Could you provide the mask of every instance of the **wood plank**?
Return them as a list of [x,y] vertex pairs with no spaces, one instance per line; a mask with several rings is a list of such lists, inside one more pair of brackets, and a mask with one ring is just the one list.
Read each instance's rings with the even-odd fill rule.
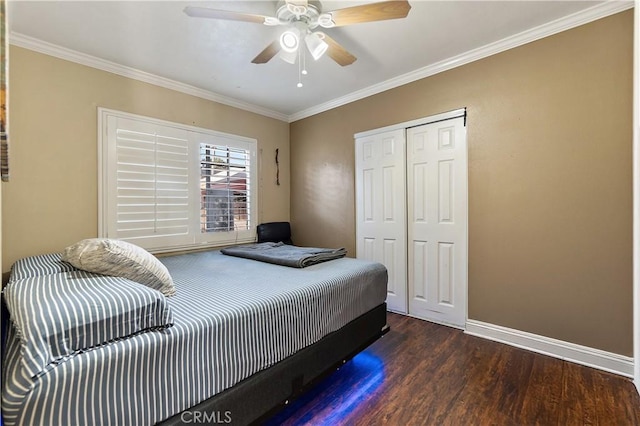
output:
[[270,425],[330,424],[367,425],[467,425],[476,424],[507,425],[592,425],[600,424],[631,425],[640,424],[640,399],[631,381],[626,378],[465,334],[459,330],[400,315],[388,313],[388,320],[392,331],[266,423]]

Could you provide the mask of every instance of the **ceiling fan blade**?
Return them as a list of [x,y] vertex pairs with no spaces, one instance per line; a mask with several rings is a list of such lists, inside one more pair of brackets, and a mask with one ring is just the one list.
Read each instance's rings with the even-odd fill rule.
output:
[[189,6],[184,8],[184,13],[191,17],[207,18],[228,20],[241,21],[264,24],[267,17],[262,15],[249,14],[223,10],[219,10],[201,7],[195,7]]
[[351,7],[328,12],[327,13],[331,15],[334,26],[343,26],[353,24],[393,19],[405,18],[408,14],[411,7],[407,0],[401,1],[387,1]]
[[329,46],[326,53],[330,57],[337,63],[342,66],[350,65],[358,59],[350,53],[343,47],[337,42],[326,34],[322,33],[324,37],[323,39]]
[[269,45],[252,60],[252,63],[259,64],[267,63],[269,61],[279,52],[281,48],[280,45],[279,40],[275,40]]

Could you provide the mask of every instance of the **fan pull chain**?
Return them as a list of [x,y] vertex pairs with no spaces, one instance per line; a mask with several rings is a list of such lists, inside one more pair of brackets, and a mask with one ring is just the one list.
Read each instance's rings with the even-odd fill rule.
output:
[[306,62],[306,50],[302,48],[301,47],[302,53],[303,65],[302,72],[301,70],[302,75],[307,75]]
[[298,48],[298,60],[299,76],[299,80],[297,86],[299,88],[303,87],[303,85],[301,81],[302,75],[303,74],[301,60],[302,62],[302,49],[300,48]]

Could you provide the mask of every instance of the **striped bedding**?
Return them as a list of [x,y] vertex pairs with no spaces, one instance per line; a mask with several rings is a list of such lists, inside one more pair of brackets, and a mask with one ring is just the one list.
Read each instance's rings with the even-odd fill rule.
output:
[[78,270],[69,263],[62,261],[60,252],[30,257],[16,261],[12,267],[9,282],[15,281],[31,277],[66,272],[70,272]]
[[[286,267],[223,255],[217,250],[162,258],[172,276],[178,292],[167,300],[172,310],[174,326],[161,332],[147,332],[79,353],[37,377],[31,378],[22,367],[19,340],[12,326],[9,334],[3,366],[2,406],[5,425],[61,424],[151,425],[183,411],[295,353],[384,302],[386,295],[387,272],[381,264],[360,260],[343,258],[301,269]],[[32,269],[23,265],[22,270]]]
[[99,275],[79,270],[70,272],[35,276],[10,282],[3,290],[4,299],[12,316],[12,323],[21,338],[21,361],[30,378],[39,376],[65,359],[88,349],[144,332],[168,328],[173,325],[171,309],[168,305],[166,297],[158,291],[124,278]]

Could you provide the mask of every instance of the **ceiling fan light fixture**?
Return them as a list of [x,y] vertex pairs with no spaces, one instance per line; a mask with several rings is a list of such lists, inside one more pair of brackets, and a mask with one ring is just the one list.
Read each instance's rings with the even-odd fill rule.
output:
[[281,34],[280,39],[280,45],[283,51],[291,53],[297,51],[300,41],[299,31],[294,28],[285,31]]
[[297,57],[296,51],[292,52],[288,52],[283,50],[281,50],[279,55],[282,60],[290,64],[295,64]]
[[323,39],[322,34],[318,33],[309,33],[305,38],[305,42],[314,60],[318,60],[327,50],[329,46]]

